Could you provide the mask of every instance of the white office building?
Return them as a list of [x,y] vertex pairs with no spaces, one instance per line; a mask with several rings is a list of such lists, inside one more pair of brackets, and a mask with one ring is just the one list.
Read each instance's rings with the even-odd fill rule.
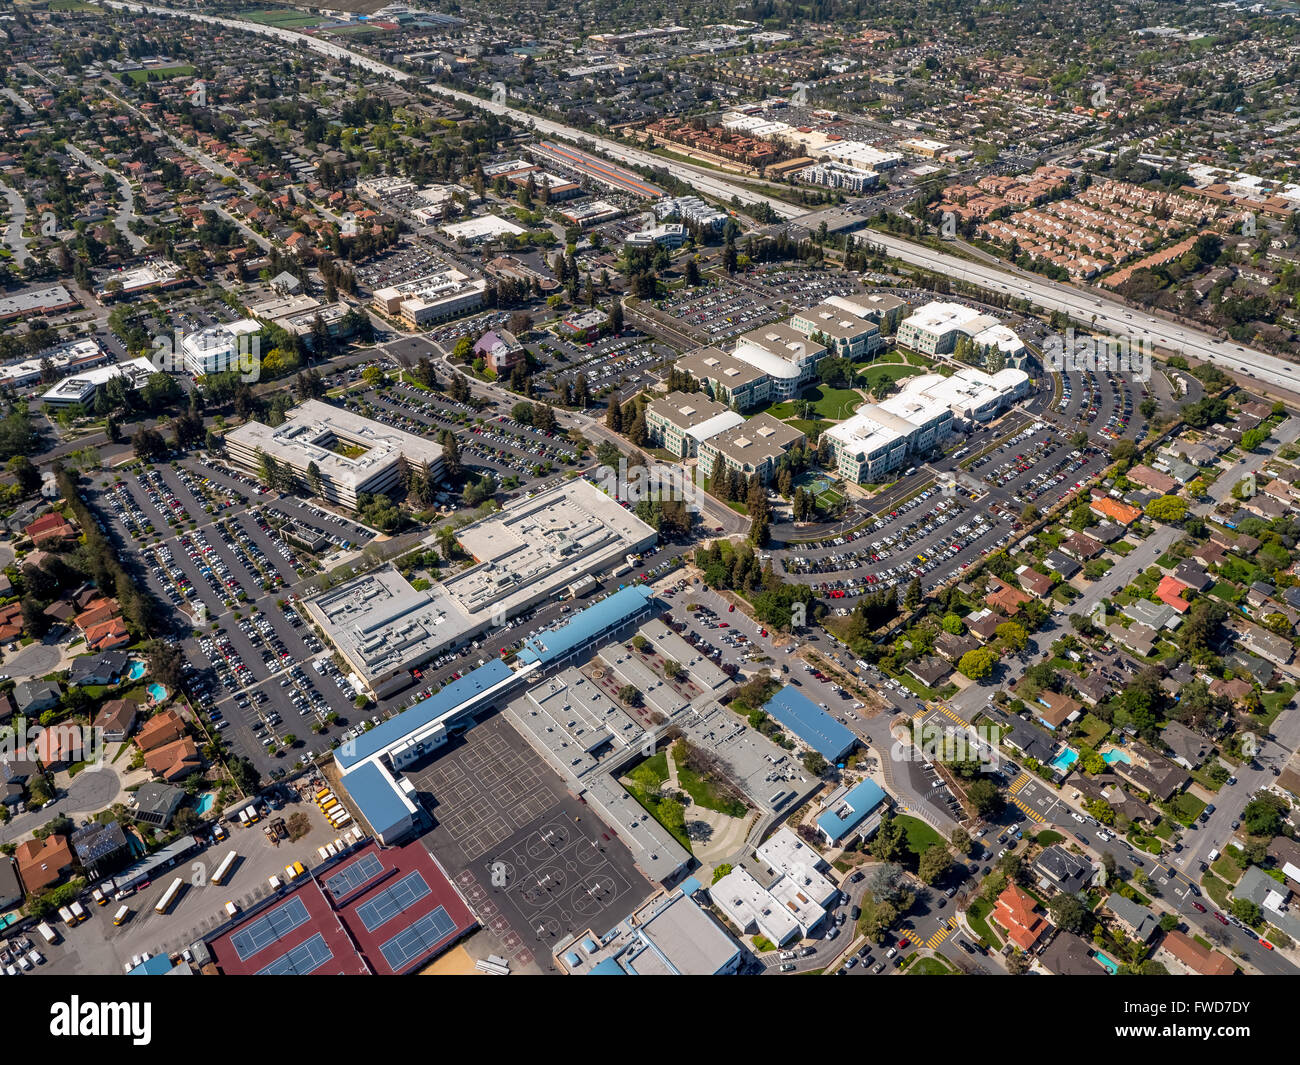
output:
[[194,377],[234,370],[246,369],[260,358],[260,354],[254,352],[251,342],[247,338],[262,331],[262,323],[251,317],[227,324],[219,324],[186,335],[181,342],[181,354],[185,371]]

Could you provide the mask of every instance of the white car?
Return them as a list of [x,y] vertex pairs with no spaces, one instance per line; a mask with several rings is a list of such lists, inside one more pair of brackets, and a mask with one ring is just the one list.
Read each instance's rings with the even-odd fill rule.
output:
[[1103,830],[1099,830],[1097,833],[1097,837],[1100,842],[1110,842],[1112,836]]

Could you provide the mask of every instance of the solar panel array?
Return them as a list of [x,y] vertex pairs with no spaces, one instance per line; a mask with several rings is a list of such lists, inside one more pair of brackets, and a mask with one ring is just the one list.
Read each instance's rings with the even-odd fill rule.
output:
[[457,927],[443,906],[438,908],[423,916],[381,945],[380,950],[393,972],[402,972],[410,963],[431,951]]
[[283,955],[259,971],[256,975],[262,976],[273,975],[308,975],[321,967],[333,958],[333,953],[319,933],[302,943],[292,948]]
[[383,873],[384,867],[375,854],[365,854],[358,860],[339,870],[325,881],[325,889],[337,900],[351,894],[359,887]]
[[416,870],[389,887],[385,888],[372,899],[358,907],[356,912],[368,931],[372,932],[429,894],[431,890],[420,873]]
[[230,941],[241,961],[245,961],[309,920],[310,916],[301,899],[294,897],[288,902],[233,933]]

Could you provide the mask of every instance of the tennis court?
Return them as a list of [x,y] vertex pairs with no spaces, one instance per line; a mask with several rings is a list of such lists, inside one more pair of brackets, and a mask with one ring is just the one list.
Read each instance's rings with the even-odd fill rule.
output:
[[232,934],[230,941],[240,960],[245,961],[287,935],[310,920],[310,916],[300,897],[293,897],[288,902]]
[[424,915],[380,946],[380,950],[392,970],[396,973],[400,973],[415,960],[425,957],[456,930],[456,924],[450,917],[444,907],[440,906]]
[[356,912],[369,933],[374,931],[431,893],[431,889],[419,871],[409,874],[390,887],[382,890],[377,896],[358,907]]
[[332,960],[333,954],[320,933],[292,948],[285,954],[256,973],[260,976],[297,975],[308,975]]

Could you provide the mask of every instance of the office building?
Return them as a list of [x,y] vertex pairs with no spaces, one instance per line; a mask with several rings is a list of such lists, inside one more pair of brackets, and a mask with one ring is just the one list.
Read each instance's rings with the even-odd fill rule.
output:
[[720,432],[744,423],[744,418],[723,403],[710,399],[702,393],[675,392],[652,400],[645,409],[646,426],[652,444],[669,451],[680,460],[697,456],[700,441],[710,438]]
[[797,444],[804,442],[805,437],[802,431],[765,413],[761,413],[732,428],[727,429],[699,442],[699,470],[702,475],[712,478],[723,468],[737,471],[747,478],[755,474],[766,484],[774,474],[777,460]]
[[483,303],[486,284],[482,279],[471,279],[459,270],[447,269],[421,278],[376,290],[373,297],[373,305],[377,310],[396,318],[409,328],[419,329],[445,319],[477,309]]
[[361,493],[382,494],[400,486],[405,468],[414,466],[434,481],[442,479],[443,448],[432,441],[316,400],[308,400],[287,412],[286,421],[277,428],[251,421],[225,434],[227,453],[234,462],[260,475],[264,456],[291,469],[302,482],[331,502],[356,509]]
[[884,348],[884,340],[877,325],[829,303],[824,303],[796,313],[790,317],[790,328],[810,338],[816,336],[823,338],[832,356],[849,359],[867,358]]

